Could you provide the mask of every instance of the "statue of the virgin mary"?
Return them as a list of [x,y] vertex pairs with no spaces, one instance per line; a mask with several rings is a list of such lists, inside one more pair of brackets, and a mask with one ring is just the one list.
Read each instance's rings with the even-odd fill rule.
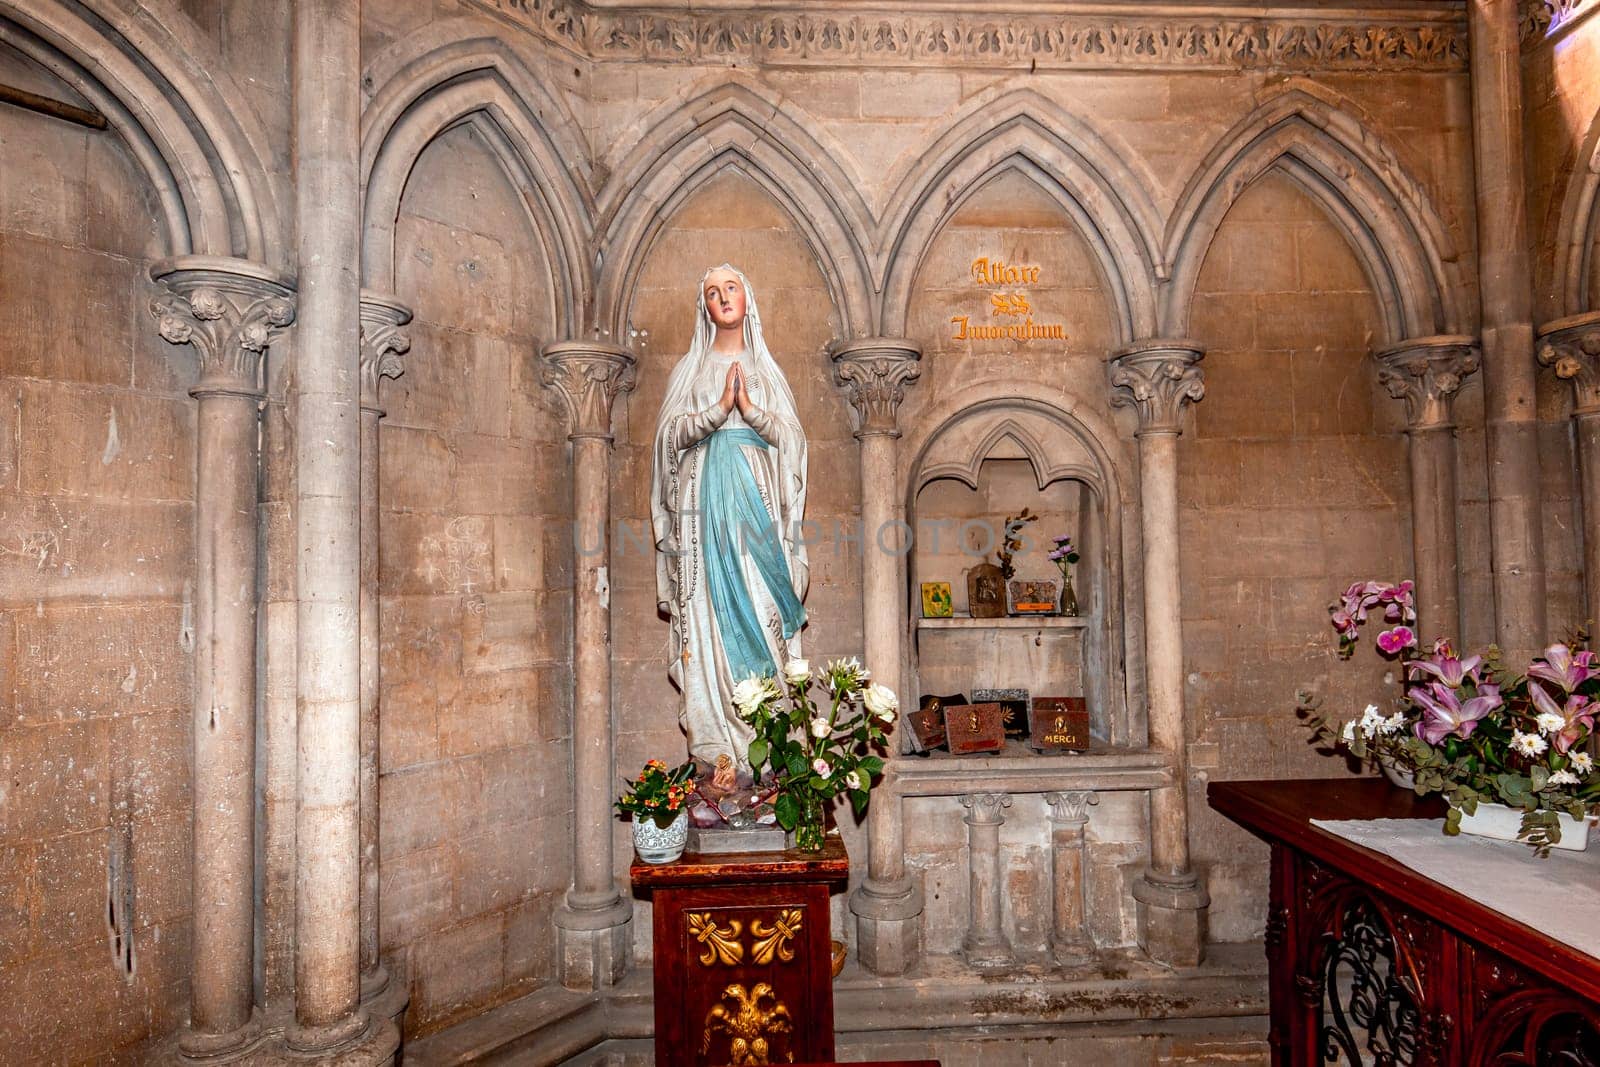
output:
[[764,340],[755,296],[742,273],[727,264],[708,271],[701,281],[692,346],[670,375],[655,435],[652,504],[659,606],[670,616],[673,657],[668,673],[682,693],[681,719],[693,757],[715,770],[715,783],[729,789],[737,772],[748,772],[747,752],[754,733],[732,710],[733,686],[753,675],[777,674],[790,659],[799,657],[809,568],[799,529],[807,495],[807,447],[791,390]]

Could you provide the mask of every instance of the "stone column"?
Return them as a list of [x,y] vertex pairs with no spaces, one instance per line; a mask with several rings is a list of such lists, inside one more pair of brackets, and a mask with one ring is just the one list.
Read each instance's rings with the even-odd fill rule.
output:
[[1600,618],[1600,310],[1550,323],[1542,332],[1538,361],[1554,370],[1558,377],[1571,382],[1574,394],[1573,419],[1577,453],[1582,509],[1584,576],[1587,618]]
[[296,1051],[323,1055],[368,1035],[368,1020],[360,1008],[360,844],[359,821],[360,731],[360,431],[359,226],[360,0],[296,0],[293,63],[297,257],[300,309],[294,376],[298,733],[295,924],[295,1022],[285,1040]]
[[1098,803],[1098,795],[1090,790],[1045,793],[1052,830],[1052,952],[1058,964],[1067,967],[1088,963],[1094,958],[1095,948],[1087,930],[1085,883],[1085,830],[1088,820],[1088,806]]
[[197,400],[195,654],[193,688],[193,764],[191,1006],[189,1026],[179,1043],[182,1056],[199,1059],[246,1053],[262,1036],[254,1017],[255,712],[256,706],[257,524],[261,366],[267,348],[295,314],[288,281],[252,263],[215,257],[185,256],[155,264],[150,275],[169,292],[151,303],[161,336],[170,343],[192,345],[200,364],[199,382],[189,391]]
[[[832,354],[836,382],[847,390],[856,415],[862,491],[862,599],[866,664],[883,683],[903,692],[903,637],[906,629],[905,594],[899,580],[906,531],[893,523],[904,518],[897,474],[897,414],[907,384],[920,376],[921,347],[907,339],[871,338],[838,344]],[[851,897],[851,911],[858,916],[858,955],[864,967],[878,975],[900,975],[915,963],[920,942],[921,893],[904,872],[901,802],[893,787],[894,763],[891,759],[868,812],[869,859],[867,876]]]
[[1006,966],[1014,962],[1014,952],[1002,929],[1002,882],[999,848],[999,828],[1005,822],[1004,809],[1012,805],[1012,796],[1001,793],[979,793],[960,796],[960,804],[968,810],[963,820],[968,828],[970,885],[969,908],[969,927],[962,944],[962,955],[970,966],[987,969]]
[[379,683],[380,679],[379,576],[380,485],[379,421],[385,413],[379,406],[379,379],[399,377],[405,369],[401,356],[410,349],[410,338],[399,329],[413,318],[410,310],[392,297],[363,290],[360,302],[360,530],[360,709],[359,726],[360,772],[358,787],[360,855],[359,954],[363,1000],[370,1000],[384,993],[390,978],[380,959],[379,840]]
[[1546,641],[1546,603],[1533,343],[1530,244],[1527,232],[1518,0],[1468,0],[1468,15],[1476,174],[1477,236],[1491,538],[1491,565],[1494,588],[1497,641],[1510,663],[1525,662]]
[[1379,380],[1393,398],[1405,400],[1411,489],[1413,572],[1416,579],[1419,635],[1425,642],[1441,637],[1453,640],[1460,638],[1456,497],[1456,456],[1452,404],[1463,380],[1477,369],[1480,361],[1471,337],[1439,336],[1407,340],[1376,353]]
[[544,383],[563,399],[569,419],[573,469],[574,563],[574,700],[572,729],[574,793],[573,883],[556,914],[562,983],[570,989],[591,990],[615,984],[627,967],[632,902],[618,890],[613,871],[611,800],[617,780],[614,772],[609,592],[610,466],[612,459],[612,407],[617,395],[633,387],[635,358],[627,349],[595,341],[569,341],[544,347]]
[[1150,745],[1168,758],[1173,784],[1152,791],[1150,799],[1151,858],[1149,868],[1134,886],[1140,943],[1153,960],[1175,966],[1195,966],[1203,957],[1208,894],[1190,865],[1188,834],[1186,721],[1184,703],[1177,495],[1177,445],[1183,404],[1200,400],[1205,392],[1199,366],[1203,351],[1191,341],[1150,339],[1115,354],[1109,367],[1112,405],[1134,407],[1137,413],[1143,557],[1146,684]]

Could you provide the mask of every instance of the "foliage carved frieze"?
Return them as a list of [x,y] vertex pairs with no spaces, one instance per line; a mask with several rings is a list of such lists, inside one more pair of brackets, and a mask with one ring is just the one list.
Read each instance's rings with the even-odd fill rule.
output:
[[[1093,67],[1453,71],[1466,69],[1467,32],[1463,20],[1400,15],[1348,18],[1284,15],[1203,15],[1174,10],[1159,13],[999,14],[989,17],[940,12],[867,15],[810,4],[805,11],[650,12],[594,9],[576,0],[468,0],[474,5],[527,28],[553,43],[593,59],[722,64],[737,61],[766,65],[929,66],[1035,69]],[[1550,0],[1557,4],[1578,4],[1583,0]]]
[[1600,9],[1600,3],[1595,0],[1523,0],[1520,13],[1520,36],[1525,47],[1532,46],[1581,17]]

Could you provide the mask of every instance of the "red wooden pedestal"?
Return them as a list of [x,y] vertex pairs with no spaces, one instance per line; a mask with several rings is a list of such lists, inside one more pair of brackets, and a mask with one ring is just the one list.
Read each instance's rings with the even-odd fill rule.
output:
[[632,885],[653,898],[654,996],[657,1067],[686,1067],[827,1061],[834,1057],[829,888],[848,880],[848,856],[837,834],[829,834],[821,854],[793,852],[704,855],[689,853],[669,864],[653,865],[635,862],[631,869]]

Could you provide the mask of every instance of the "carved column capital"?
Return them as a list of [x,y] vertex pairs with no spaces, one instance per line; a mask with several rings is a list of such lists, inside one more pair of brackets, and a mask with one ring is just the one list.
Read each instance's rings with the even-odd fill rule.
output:
[[921,347],[913,341],[901,338],[868,338],[841,343],[831,350],[836,384],[848,390],[850,402],[857,412],[857,437],[872,435],[898,436],[897,413],[904,396],[904,386],[920,376]]
[[1013,798],[1007,793],[978,793],[962,795],[958,800],[967,811],[963,821],[970,826],[998,826],[1005,822],[1004,809],[1012,806]]
[[1574,390],[1574,415],[1600,414],[1600,310],[1553,321],[1541,329],[1537,355],[1540,363],[1553,369],[1557,377],[1571,382]]
[[1134,407],[1139,417],[1138,435],[1159,433],[1174,434],[1181,432],[1180,417],[1185,402],[1197,402],[1204,397],[1203,374],[1197,365],[1205,353],[1196,343],[1185,340],[1158,339],[1138,342],[1114,354],[1110,361],[1109,379],[1112,405]]
[[636,358],[627,349],[597,341],[581,340],[553,343],[542,350],[544,384],[555,391],[564,402],[569,414],[569,438],[596,437],[610,440],[612,436],[611,417],[613,403],[619,394],[632,388],[635,380]]
[[1374,353],[1380,382],[1392,397],[1405,401],[1408,428],[1412,430],[1446,429],[1453,425],[1453,400],[1464,380],[1478,369],[1480,358],[1474,339],[1467,336],[1441,335],[1409,339]]
[[378,404],[379,383],[382,378],[397,378],[404,373],[404,363],[401,357],[411,349],[411,339],[400,328],[412,320],[412,311],[393,296],[363,289],[360,298],[360,357],[361,391],[360,405],[363,411],[384,414]]
[[1051,823],[1060,826],[1076,826],[1080,828],[1088,821],[1088,807],[1099,803],[1098,793],[1091,791],[1046,792],[1045,799],[1050,810],[1049,815]]
[[150,277],[168,291],[150,302],[161,336],[172,345],[192,345],[200,360],[200,379],[190,391],[193,396],[225,394],[260,397],[260,364],[270,344],[295,318],[294,290],[286,278],[255,263],[234,258],[190,255],[165,259],[151,266]]

